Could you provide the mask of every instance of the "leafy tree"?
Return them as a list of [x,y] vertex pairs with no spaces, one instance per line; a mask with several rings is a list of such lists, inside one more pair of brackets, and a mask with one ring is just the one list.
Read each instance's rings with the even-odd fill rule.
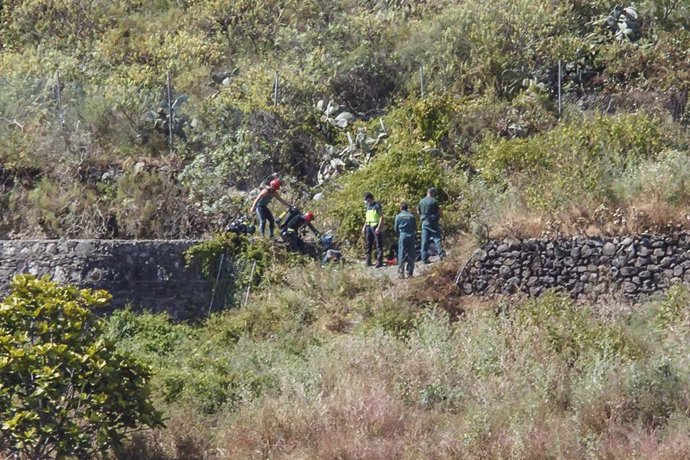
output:
[[18,275],[11,283],[12,292],[0,305],[0,456],[36,459],[71,457],[90,458],[97,452],[118,444],[128,432],[144,425],[151,427],[162,426],[161,414],[152,407],[148,391],[149,369],[116,350],[113,343],[102,338],[103,322],[94,316],[93,308],[107,304],[111,296],[106,291],[80,290],[70,285],[64,286],[45,278],[38,279],[30,275]]

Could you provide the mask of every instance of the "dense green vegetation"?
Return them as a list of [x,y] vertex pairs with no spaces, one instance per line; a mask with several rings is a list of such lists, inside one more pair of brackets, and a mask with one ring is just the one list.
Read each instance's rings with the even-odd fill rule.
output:
[[[439,188],[449,244],[460,235],[469,247],[487,236],[537,236],[579,232],[608,234],[685,229],[690,221],[690,144],[688,136],[690,75],[690,3],[684,0],[644,0],[637,3],[639,34],[619,34],[606,23],[615,3],[577,0],[155,0],[0,0],[0,237],[197,237],[216,232],[233,215],[246,213],[254,190],[273,171],[285,179],[287,198],[317,213],[317,227],[337,229],[341,241],[357,246],[364,190],[375,194],[389,219],[401,199],[415,203],[431,184]],[[631,309],[625,305],[578,305],[552,294],[530,301],[479,302],[455,297],[451,280],[463,256],[456,256],[409,286],[372,278],[352,265],[321,268],[299,258],[277,256],[270,246],[221,236],[189,252],[211,278],[218,253],[242,254],[257,270],[246,305],[193,324],[172,324],[166,316],[121,311],[108,318],[101,339],[140,362],[132,365],[146,377],[150,365],[154,405],[165,412],[167,428],[135,434],[113,454],[121,458],[684,458],[690,456],[689,293],[681,288]],[[164,127],[168,71],[176,104],[173,150]],[[3,421],[2,432],[25,437],[33,433]],[[18,400],[0,390],[0,405],[11,411]],[[562,102],[558,106],[558,61],[562,63]],[[245,265],[235,282],[249,286]]]
[[73,286],[62,286],[47,279],[37,279],[30,275],[18,275],[12,282],[12,292],[0,305],[0,449],[0,454],[9,458],[43,459],[72,457],[89,458],[121,443],[127,434],[146,426],[153,428],[162,426],[161,415],[151,404],[148,382],[151,370],[129,355],[119,351],[114,343],[103,338],[104,322],[95,317],[95,309],[106,304],[111,296],[105,291],[80,290]]
[[[682,225],[686,202],[673,199],[662,189],[650,204],[640,166],[662,161],[668,151],[687,152],[688,6],[686,1],[646,0],[637,5],[641,27],[634,41],[618,38],[605,20],[615,5],[602,1],[500,1],[489,5],[477,0],[385,1],[197,1],[117,2],[32,0],[4,2],[0,9],[0,170],[1,236],[142,237],[198,236],[219,228],[229,216],[248,209],[244,191],[252,190],[272,171],[287,179],[289,198],[303,204],[316,191],[325,191],[326,201],[314,206],[330,225],[341,224],[341,236],[352,237],[364,187],[382,198],[390,215],[398,199],[416,199],[431,181],[442,190],[455,229],[516,227],[506,216],[526,216],[523,220],[561,222],[569,231],[577,221],[597,221],[577,207],[619,209],[629,222],[655,211],[642,226]],[[166,109],[166,72],[171,73],[178,122],[173,153],[161,124],[155,124],[158,108]],[[556,98],[558,61],[563,67],[563,106],[560,118]],[[339,178],[319,174],[331,160],[338,162]],[[279,75],[278,100],[273,100],[275,75]],[[348,111],[345,123],[337,115]],[[422,95],[420,68],[425,78]]]

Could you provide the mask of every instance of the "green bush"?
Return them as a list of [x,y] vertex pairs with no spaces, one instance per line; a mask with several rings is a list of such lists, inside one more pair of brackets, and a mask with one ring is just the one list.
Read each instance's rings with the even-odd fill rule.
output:
[[690,318],[690,293],[686,287],[681,284],[675,284],[670,289],[663,300],[659,304],[655,312],[655,322],[657,327],[663,331],[669,328],[676,328],[679,326],[683,327]]
[[172,324],[168,314],[135,313],[130,308],[119,310],[110,315],[105,323],[104,334],[107,338],[118,344],[118,348],[133,354],[149,364],[157,363],[160,359],[173,354],[186,347],[189,342],[197,338],[197,334],[190,326],[182,324]]
[[195,265],[200,267],[202,273],[212,284],[214,290],[219,287],[215,283],[221,279],[225,285],[225,298],[217,299],[220,304],[228,306],[238,306],[241,296],[248,286],[258,286],[262,281],[271,260],[269,243],[255,239],[251,241],[249,237],[228,232],[215,235],[212,239],[194,245],[185,251],[185,258],[188,265]]
[[411,305],[401,302],[386,302],[371,312],[371,317],[366,320],[367,327],[374,328],[381,328],[384,332],[399,338],[404,338],[408,337],[415,327],[417,322],[417,312]]
[[34,459],[75,457],[86,458],[120,443],[128,432],[143,426],[162,427],[161,416],[151,405],[148,384],[151,370],[116,349],[112,342],[102,337],[103,323],[94,316],[93,309],[108,303],[110,296],[106,291],[79,290],[73,286],[62,286],[45,278],[37,279],[27,274],[13,278],[10,295],[0,304],[0,432],[0,452],[13,457]]
[[675,150],[664,150],[654,158],[643,161],[636,167],[632,168],[626,172],[617,184],[613,187],[616,199],[624,203],[633,201],[637,198],[661,203],[678,204],[684,204],[690,202],[690,194],[688,190],[688,184],[690,184],[690,170],[688,166],[688,153]]
[[636,167],[643,161],[652,159],[673,142],[665,136],[661,121],[644,114],[630,115],[586,117],[561,124],[549,132],[524,139],[496,140],[485,140],[477,156],[476,165],[487,180],[514,185],[529,207],[544,210],[557,210],[589,198],[607,202],[613,197],[613,184],[629,170]]
[[625,329],[615,325],[609,325],[603,322],[592,319],[591,311],[585,306],[578,306],[570,299],[552,292],[537,299],[529,301],[520,307],[517,313],[517,325],[521,328],[537,328],[536,332],[541,335],[554,352],[560,356],[570,365],[574,365],[580,360],[595,359],[606,359],[614,357],[618,359],[633,359],[639,356],[641,352],[636,342],[629,338]]

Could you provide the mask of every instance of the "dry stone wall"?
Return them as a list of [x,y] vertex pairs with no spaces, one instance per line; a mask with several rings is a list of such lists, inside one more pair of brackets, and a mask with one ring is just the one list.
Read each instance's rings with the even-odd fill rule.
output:
[[183,253],[196,241],[122,240],[8,240],[0,242],[0,298],[8,293],[11,279],[15,274],[29,273],[39,276],[48,275],[57,281],[70,283],[83,287],[106,289],[112,294],[112,308],[118,308],[130,303],[134,308],[143,308],[155,312],[167,311],[174,319],[185,319],[203,314],[208,308],[212,288],[196,268],[186,268]]
[[633,299],[665,290],[673,283],[684,283],[690,286],[690,235],[681,233],[670,235],[641,235],[633,237],[593,238],[575,237],[550,240],[538,239],[493,241],[486,244],[476,251],[458,275],[456,282],[465,295],[490,296],[523,293],[533,297],[553,288],[567,292],[574,298],[595,300],[604,297]]

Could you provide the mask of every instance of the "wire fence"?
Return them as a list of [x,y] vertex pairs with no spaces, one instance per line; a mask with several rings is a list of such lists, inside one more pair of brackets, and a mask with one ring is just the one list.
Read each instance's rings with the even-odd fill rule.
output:
[[[13,133],[29,131],[43,133],[46,143],[53,143],[53,147],[59,147],[61,142],[69,150],[79,150],[87,142],[106,144],[104,137],[120,135],[119,143],[141,144],[156,130],[165,140],[167,150],[171,153],[175,152],[177,143],[186,141],[185,124],[190,121],[183,113],[191,108],[181,109],[181,105],[189,100],[186,95],[175,92],[174,76],[169,73],[161,78],[165,83],[158,88],[105,86],[93,85],[85,87],[56,73],[46,78],[0,78],[0,144],[5,151],[12,150]],[[591,111],[612,114],[623,111],[628,112],[643,109],[660,115],[667,114],[686,128],[690,119],[687,90],[653,91],[631,90],[614,93],[601,91],[597,86],[600,76],[591,72],[574,73],[560,62],[554,64],[556,80],[551,82],[551,92],[560,118],[565,110]],[[281,102],[281,75],[276,71],[271,87],[266,89],[267,96],[277,107]],[[419,66],[419,94],[423,98],[428,96],[425,67]],[[81,133],[82,138],[74,139],[76,133]]]

